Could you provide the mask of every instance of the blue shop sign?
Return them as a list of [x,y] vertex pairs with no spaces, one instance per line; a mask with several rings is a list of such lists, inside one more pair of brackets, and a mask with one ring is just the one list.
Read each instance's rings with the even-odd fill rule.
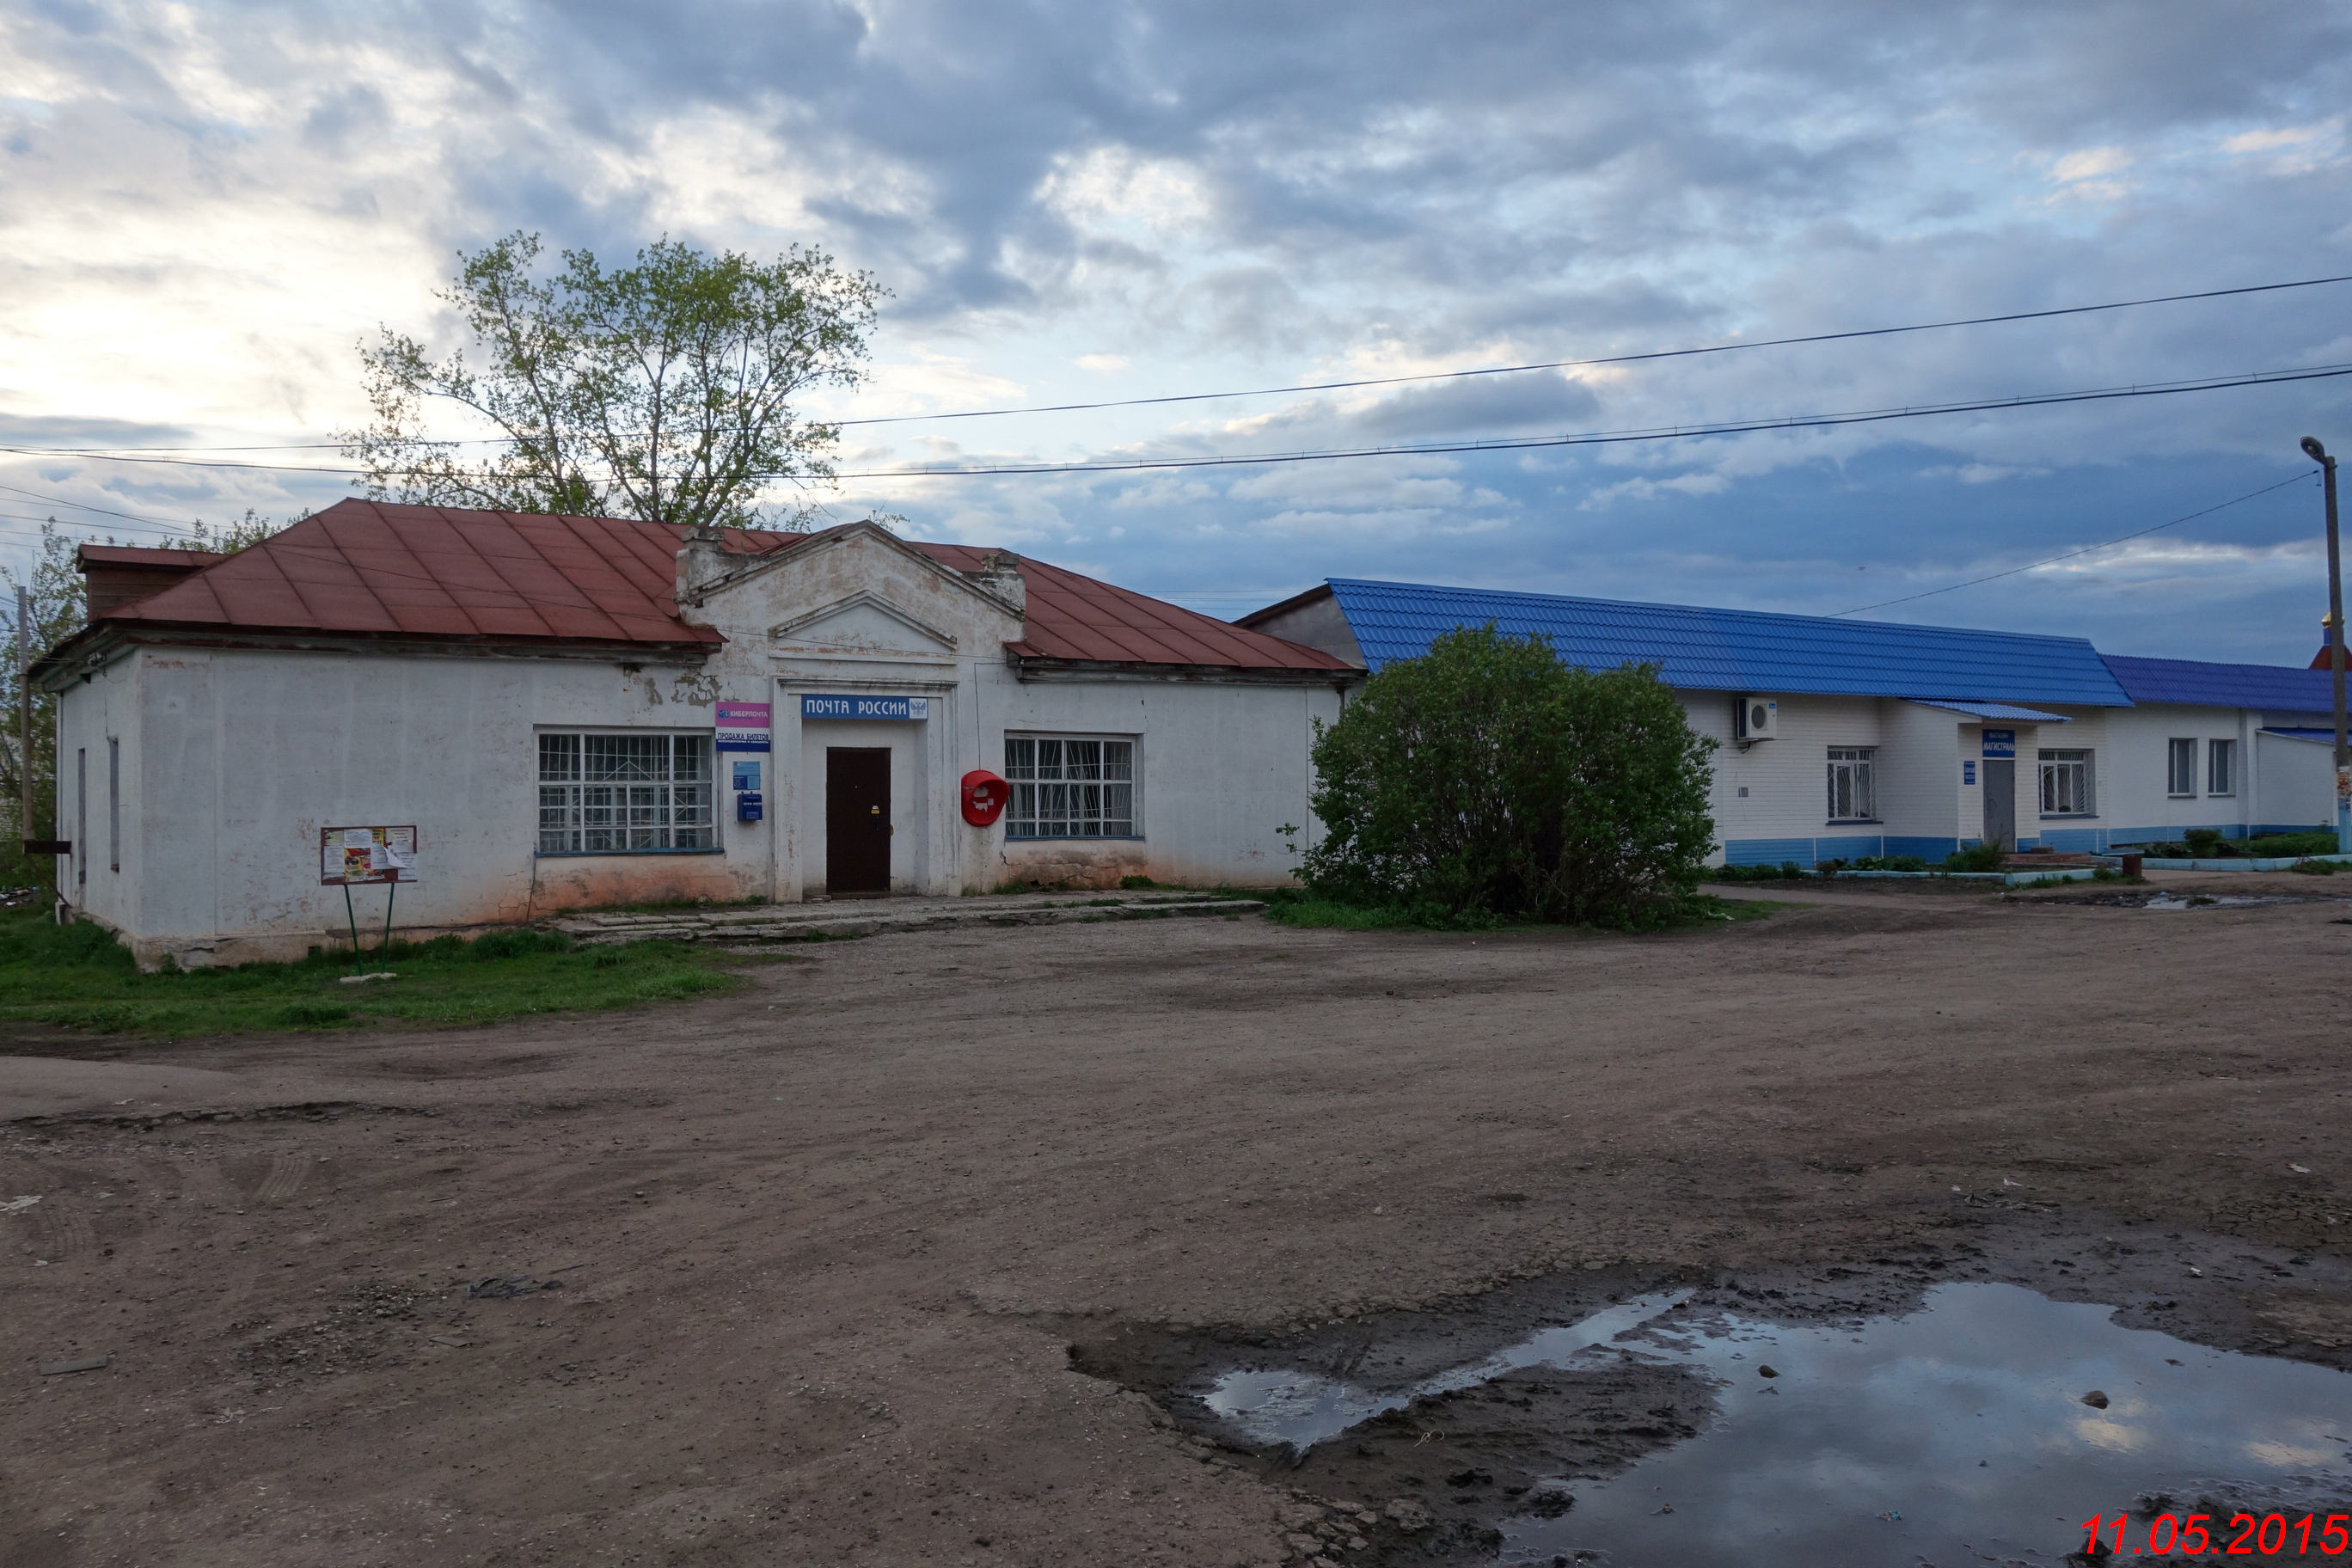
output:
[[803,693],[801,699],[803,720],[903,721],[928,721],[928,697],[817,694]]
[[2015,733],[2014,730],[1986,728],[1981,732],[1981,755],[1987,758],[2013,758],[2015,754]]

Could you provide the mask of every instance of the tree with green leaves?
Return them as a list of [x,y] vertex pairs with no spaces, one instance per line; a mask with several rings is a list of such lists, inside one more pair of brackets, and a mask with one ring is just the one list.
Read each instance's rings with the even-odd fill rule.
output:
[[[587,250],[563,250],[561,268],[541,275],[539,237],[516,233],[461,259],[456,282],[438,296],[456,309],[473,343],[436,361],[415,338],[387,329],[362,352],[373,419],[366,428],[342,433],[346,452],[365,466],[365,491],[374,499],[497,510],[634,517],[690,526],[805,526],[811,507],[762,505],[779,487],[806,489],[831,481],[839,426],[802,417],[796,401],[814,388],[858,385],[881,289],[869,273],[840,269],[824,253],[794,247],[772,263],[728,250],[712,255],[666,238],[638,251],[633,265],[608,270]],[[427,409],[446,406],[496,433],[483,445],[427,430]]]
[[1370,679],[1336,723],[1318,727],[1313,805],[1326,835],[1306,856],[1303,879],[1313,894],[1339,901],[1417,908],[1444,918],[1466,915],[1643,928],[1675,920],[1696,890],[1715,837],[1707,799],[1714,740],[1696,734],[1653,665],[1596,671],[1565,666],[1545,637],[1503,636],[1491,626],[1441,635],[1424,657],[1389,664]]
[[[37,547],[25,574],[0,564],[0,602],[10,623],[0,697],[5,697],[5,710],[0,710],[0,821],[5,824],[5,842],[0,842],[0,883],[13,888],[47,881],[53,873],[52,860],[27,861],[22,851],[23,839],[55,837],[56,773],[55,769],[56,696],[34,687],[29,759],[19,754],[18,706],[24,677],[15,654],[15,591],[20,584],[27,590],[29,653],[36,660],[87,622],[86,583],[74,554],[79,543],[52,518],[43,524]],[[30,765],[34,799],[29,822],[22,816],[21,770]]]
[[[76,555],[83,542],[132,542],[75,537],[53,516],[43,523],[39,540],[26,572],[0,563],[0,614],[9,622],[0,669],[0,886],[18,887],[44,880],[52,873],[49,859],[28,862],[22,854],[23,839],[54,837],[56,695],[34,687],[30,760],[35,801],[29,822],[23,820],[17,719],[22,679],[15,649],[15,589],[21,584],[27,590],[29,657],[37,660],[88,623],[87,582]],[[248,508],[242,517],[215,527],[196,520],[190,534],[163,542],[163,548],[229,554],[267,538],[309,515],[307,510],[281,524]]]

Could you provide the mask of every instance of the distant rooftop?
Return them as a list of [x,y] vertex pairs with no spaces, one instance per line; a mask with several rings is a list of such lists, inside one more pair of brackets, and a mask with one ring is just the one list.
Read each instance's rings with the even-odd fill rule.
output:
[[2244,708],[2287,713],[2319,713],[2332,710],[2332,674],[2326,670],[2264,665],[2209,662],[2181,659],[2104,656],[2118,682],[2136,702]]
[[2087,639],[1420,584],[1333,579],[1328,584],[1371,669],[1426,652],[1434,637],[1448,630],[1493,623],[1506,634],[1545,634],[1566,662],[1595,669],[1654,662],[1668,684],[1680,689],[1741,692],[1870,695],[1932,700],[2128,707],[2133,701]]

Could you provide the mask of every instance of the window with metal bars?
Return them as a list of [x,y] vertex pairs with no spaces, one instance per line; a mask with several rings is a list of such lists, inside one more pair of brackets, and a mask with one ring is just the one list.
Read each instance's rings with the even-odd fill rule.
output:
[[709,735],[641,731],[588,732],[539,734],[539,853],[545,855],[697,851],[716,848]]
[[2092,752],[2087,750],[2042,750],[2039,754],[2042,815],[2045,816],[2094,816],[2092,787]]
[[1832,748],[1827,751],[1828,784],[1827,815],[1831,821],[1875,820],[1874,783],[1874,748]]
[[1123,738],[1006,737],[1006,777],[1013,789],[1005,817],[1007,837],[1014,839],[1137,837],[1135,803],[1134,741]]

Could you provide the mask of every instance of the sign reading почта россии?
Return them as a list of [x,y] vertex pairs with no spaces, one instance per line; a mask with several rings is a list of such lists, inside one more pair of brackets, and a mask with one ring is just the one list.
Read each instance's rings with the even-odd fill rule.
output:
[[800,700],[803,720],[928,721],[929,700],[925,697],[827,694],[803,693]]

